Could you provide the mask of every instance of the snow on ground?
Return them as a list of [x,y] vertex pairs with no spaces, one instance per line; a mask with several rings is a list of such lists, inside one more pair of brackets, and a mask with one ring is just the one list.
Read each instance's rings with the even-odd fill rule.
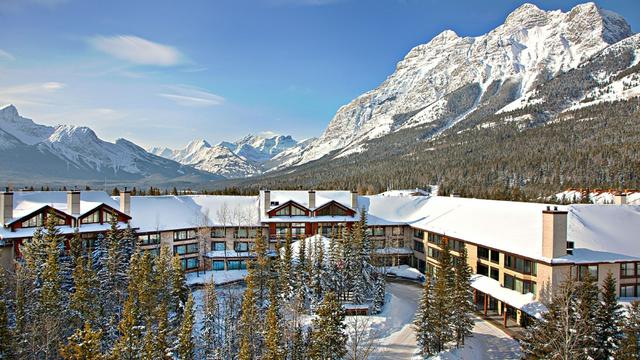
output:
[[216,285],[220,285],[239,281],[244,279],[247,275],[247,270],[228,270],[226,271],[207,271],[203,273],[194,272],[186,275],[186,279],[187,285],[191,286],[196,285],[203,285],[213,279]]

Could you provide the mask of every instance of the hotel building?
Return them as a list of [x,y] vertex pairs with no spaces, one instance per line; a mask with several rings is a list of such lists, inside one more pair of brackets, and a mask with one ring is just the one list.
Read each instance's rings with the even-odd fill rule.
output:
[[359,219],[361,210],[366,212],[375,257],[381,266],[411,265],[423,272],[436,272],[444,243],[456,257],[463,246],[467,248],[469,265],[473,270],[474,299],[480,311],[498,313],[506,324],[525,325],[546,310],[541,301],[567,276],[579,278],[590,272],[601,284],[609,271],[616,279],[620,298],[640,298],[640,207],[638,194],[617,194],[614,205],[557,205],[432,196],[420,191],[395,191],[364,197],[349,191],[263,191],[257,196],[224,196],[202,195],[168,196],[132,196],[126,190],[114,198],[98,191],[43,192],[0,192],[0,215],[3,225],[0,231],[0,265],[11,270],[21,257],[20,246],[31,238],[35,229],[43,224],[47,216],[57,216],[60,232],[70,240],[76,228],[88,247],[99,234],[109,230],[109,220],[116,216],[121,228],[129,225],[135,229],[142,249],[156,252],[165,245],[181,258],[183,267],[188,271],[245,269],[258,231],[268,238],[273,250],[290,230],[295,240],[318,234],[329,237],[344,229],[348,229]]

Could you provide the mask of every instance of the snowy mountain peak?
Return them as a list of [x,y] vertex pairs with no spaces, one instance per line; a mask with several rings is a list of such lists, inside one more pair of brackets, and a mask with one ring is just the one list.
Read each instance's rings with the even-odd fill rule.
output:
[[187,144],[187,145],[185,149],[188,153],[193,153],[203,149],[211,148],[211,146],[206,140],[202,139],[196,139]]
[[16,107],[12,104],[8,104],[0,107],[0,112],[2,115],[3,116],[18,116],[18,112]]
[[608,46],[633,34],[627,22],[620,15],[598,8],[593,2],[574,7],[568,13],[557,10],[545,11],[532,4],[524,4],[508,15],[503,24],[480,36],[461,36],[450,30],[445,30],[427,43],[416,46],[397,64],[396,71],[376,88],[363,94],[340,108],[322,135],[302,151],[290,153],[290,159],[279,159],[289,165],[301,164],[318,159],[334,151],[337,157],[365,150],[368,141],[402,129],[421,126],[432,126],[424,138],[436,136],[478,111],[495,112],[509,103],[518,99],[537,85],[574,68]]

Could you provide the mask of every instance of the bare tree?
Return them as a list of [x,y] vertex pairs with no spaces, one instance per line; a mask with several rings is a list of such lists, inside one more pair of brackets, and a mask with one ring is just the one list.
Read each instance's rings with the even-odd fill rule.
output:
[[368,316],[351,316],[346,318],[346,331],[349,338],[347,344],[347,352],[346,359],[351,360],[364,360],[372,358],[379,351],[379,332],[372,328],[373,323],[371,318]]

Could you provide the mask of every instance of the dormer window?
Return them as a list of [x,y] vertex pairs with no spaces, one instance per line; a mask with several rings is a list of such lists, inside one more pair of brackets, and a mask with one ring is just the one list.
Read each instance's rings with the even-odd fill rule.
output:
[[287,206],[275,212],[276,216],[305,216],[306,212],[303,210],[297,207],[293,206]]
[[[40,213],[22,222],[21,225],[22,228],[26,228],[39,227],[44,226],[45,222],[46,222],[45,217],[43,213]],[[56,225],[60,225],[61,226],[66,224],[66,220],[62,217],[51,214],[47,216],[54,216],[56,220]]]
[[109,223],[113,220],[111,219],[116,219],[117,221],[117,217],[116,215],[111,213],[107,211],[105,211],[104,214],[104,221],[107,223]]
[[100,222],[100,215],[99,211],[93,211],[95,212],[89,214],[81,219],[81,224],[85,224],[98,223]]

